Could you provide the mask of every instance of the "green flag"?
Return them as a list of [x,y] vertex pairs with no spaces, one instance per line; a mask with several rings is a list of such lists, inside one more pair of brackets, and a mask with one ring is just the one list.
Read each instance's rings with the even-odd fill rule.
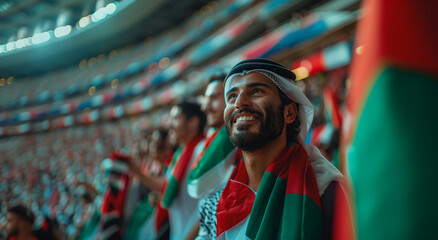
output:
[[347,110],[343,134],[351,180],[353,188],[357,233],[358,239],[436,239],[438,235],[438,175],[436,171],[438,167],[438,113],[437,109],[438,97],[438,30],[436,25],[438,21],[438,1],[421,1],[407,0],[391,1],[365,0],[363,6],[364,18],[359,22],[356,53],[353,61],[350,87],[347,100]]

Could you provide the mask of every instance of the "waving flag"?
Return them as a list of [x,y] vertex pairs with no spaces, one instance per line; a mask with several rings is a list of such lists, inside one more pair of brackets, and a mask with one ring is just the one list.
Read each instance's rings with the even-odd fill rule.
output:
[[[188,191],[189,195],[195,198],[200,198],[205,196],[208,194],[219,190],[218,188],[222,187],[221,183],[230,176],[236,153],[235,148],[229,139],[225,126],[223,126],[216,130],[206,141],[203,150],[195,161],[189,174],[188,179]],[[227,158],[231,161],[226,161]]]
[[130,179],[128,172],[127,162],[131,160],[130,157],[117,153],[113,153],[110,158],[112,164],[109,170],[109,183],[104,192],[99,226],[99,240],[114,240],[121,239],[121,236],[123,213],[126,195]]
[[358,27],[356,55],[353,62],[350,87],[347,102],[347,113],[344,123],[344,137],[349,168],[353,185],[357,222],[357,234],[359,239],[435,239],[438,235],[438,192],[438,176],[435,172],[438,168],[437,126],[438,118],[437,104],[438,99],[438,33],[436,25],[438,21],[438,1],[419,1],[409,0],[391,1],[365,0],[364,5],[364,17]]

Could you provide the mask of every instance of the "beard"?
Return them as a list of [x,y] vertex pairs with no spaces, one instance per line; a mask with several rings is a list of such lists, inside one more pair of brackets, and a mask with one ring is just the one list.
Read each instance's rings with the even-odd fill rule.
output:
[[[284,117],[283,115],[284,109],[283,105],[277,108],[273,105],[269,105],[266,109],[266,116],[264,119],[261,112],[254,110],[248,109],[244,109],[237,111],[231,115],[229,121],[226,121],[226,129],[230,138],[231,143],[238,148],[244,151],[254,151],[261,148],[274,140],[280,136],[283,130],[284,122]],[[252,132],[244,131],[249,129],[248,125],[241,126],[237,128],[237,131],[233,131],[233,120],[235,115],[244,112],[246,112],[259,115],[259,132]]]

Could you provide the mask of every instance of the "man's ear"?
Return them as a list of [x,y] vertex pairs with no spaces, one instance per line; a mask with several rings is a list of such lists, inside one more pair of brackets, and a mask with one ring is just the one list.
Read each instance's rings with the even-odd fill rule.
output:
[[293,102],[285,106],[284,111],[284,118],[286,125],[294,122],[297,116],[297,107],[295,103]]

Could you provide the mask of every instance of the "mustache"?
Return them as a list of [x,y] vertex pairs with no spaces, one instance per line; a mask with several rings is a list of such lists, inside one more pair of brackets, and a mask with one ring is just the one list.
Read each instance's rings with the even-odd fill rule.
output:
[[259,115],[261,118],[262,114],[260,111],[259,111],[251,109],[246,108],[244,109],[238,110],[231,115],[229,121],[230,125],[232,125],[233,121],[233,120],[237,114],[245,113],[246,111],[246,113],[255,114]]

